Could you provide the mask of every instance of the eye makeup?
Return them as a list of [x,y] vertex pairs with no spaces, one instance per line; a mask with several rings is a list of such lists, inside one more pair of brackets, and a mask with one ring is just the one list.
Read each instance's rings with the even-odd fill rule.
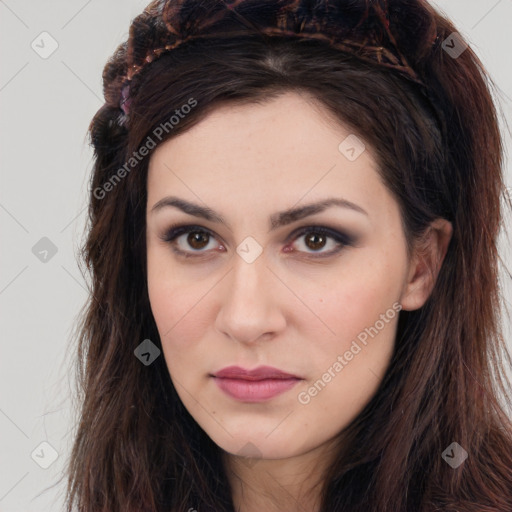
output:
[[[355,237],[346,233],[333,228],[321,225],[307,225],[299,228],[290,234],[285,241],[286,244],[299,239],[305,235],[319,235],[321,239],[326,240],[326,244],[319,249],[324,249],[330,239],[335,244],[334,248],[328,251],[323,252],[312,250],[312,252],[293,249],[288,244],[284,252],[289,253],[304,253],[307,257],[316,258],[325,258],[335,255],[347,246],[355,246],[356,242]],[[215,234],[210,230],[199,225],[181,224],[173,224],[159,238],[163,241],[170,244],[174,252],[181,257],[189,258],[191,257],[196,258],[205,257],[211,250],[195,250],[192,248],[188,250],[179,247],[179,237],[183,235],[197,234],[207,238],[207,246],[212,238],[217,238]]]

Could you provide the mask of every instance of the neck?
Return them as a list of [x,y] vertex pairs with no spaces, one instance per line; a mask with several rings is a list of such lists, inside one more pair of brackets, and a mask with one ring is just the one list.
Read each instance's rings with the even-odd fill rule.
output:
[[320,512],[321,493],[329,461],[328,453],[334,453],[330,446],[325,445],[307,453],[284,459],[252,459],[224,453],[224,462],[233,497],[234,508],[235,512],[281,512],[285,510],[289,512]]

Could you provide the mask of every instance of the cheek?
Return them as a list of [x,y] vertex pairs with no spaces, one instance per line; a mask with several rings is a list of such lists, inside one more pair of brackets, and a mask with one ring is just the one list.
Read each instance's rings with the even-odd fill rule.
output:
[[196,293],[192,290],[184,291],[183,287],[162,280],[151,284],[148,280],[151,307],[162,345],[162,355],[165,360],[167,368],[175,387],[184,404],[191,408],[194,402],[189,403],[190,392],[195,396],[199,391],[198,370],[204,373],[208,367],[207,362],[204,358],[207,354],[205,350],[201,350],[201,342],[205,337],[204,329],[206,312],[204,311],[205,303],[200,300],[202,293]]
[[[188,336],[186,332],[192,326],[187,321],[187,313],[190,314],[198,301],[197,295],[194,291],[192,286],[183,286],[177,273],[170,264],[170,256],[162,254],[161,249],[148,250],[148,292],[151,309],[165,353],[170,339],[179,347],[178,340],[185,340],[193,335],[192,331]],[[176,335],[184,329],[183,335]]]
[[205,294],[195,290],[193,287],[186,289],[164,280],[152,283],[148,279],[148,289],[151,308],[160,336],[163,345],[173,345],[177,350],[181,350],[184,346],[191,346],[191,340],[198,339],[197,335],[201,329],[202,324],[199,320],[202,312],[201,296]]
[[[376,393],[388,368],[393,352],[400,306],[395,299],[399,294],[394,277],[388,274],[386,279],[375,279],[374,271],[358,273],[357,277],[343,276],[336,288],[322,294],[317,303],[323,305],[318,314],[334,333],[314,338],[315,348],[305,354],[310,363],[306,382],[297,391],[297,398],[301,406],[301,420],[304,426],[322,433],[324,437],[333,436],[357,416]],[[305,331],[307,327],[304,322],[301,330]]]
[[368,251],[356,253],[349,262],[348,258],[345,265],[339,272],[334,272],[321,288],[312,284],[308,286],[311,297],[316,297],[314,302],[323,316],[335,325],[344,325],[343,333],[353,335],[357,333],[346,331],[351,326],[367,327],[369,322],[372,324],[391,307],[396,300],[400,297],[405,263],[399,254],[393,255],[394,261],[384,253]]
[[360,276],[357,280],[341,283],[339,288],[332,291],[326,301],[325,316],[333,325],[333,329],[342,339],[353,338],[363,330],[376,322],[392,305],[398,295],[397,290],[387,286],[382,282],[377,285],[374,281],[366,282]]
[[197,314],[197,309],[206,290],[211,287],[205,279],[206,276],[198,274],[192,269],[183,270],[173,259],[170,247],[160,246],[157,242],[148,243],[147,261],[148,293],[152,312],[163,343],[169,338],[176,338],[174,333],[185,326],[187,329],[192,327],[188,321],[191,315]]
[[[179,265],[172,261],[172,257],[166,251],[155,248],[154,252],[148,251],[148,293],[152,312],[159,334],[162,346],[162,351],[170,374],[175,384],[183,383],[189,391],[196,390],[197,383],[193,378],[199,369],[206,371],[208,367],[208,351],[203,349],[206,333],[214,321],[211,310],[211,301],[215,294],[215,286],[221,282],[217,274],[199,267],[195,269],[191,266],[185,271]],[[177,392],[181,392],[178,385]]]
[[315,350],[311,357],[316,374],[325,372],[336,361],[338,356],[344,356],[351,369],[343,372],[357,377],[358,368],[363,368],[366,373],[372,368],[377,376],[382,376],[393,350],[399,311],[401,307],[398,302],[401,291],[405,262],[405,255],[398,251],[367,251],[359,251],[356,258],[346,259],[344,266],[328,284],[322,282],[322,286],[308,286],[308,292],[317,315],[328,328],[323,330],[323,336],[314,336],[313,327],[304,320],[300,329],[311,334],[305,336],[315,340]]

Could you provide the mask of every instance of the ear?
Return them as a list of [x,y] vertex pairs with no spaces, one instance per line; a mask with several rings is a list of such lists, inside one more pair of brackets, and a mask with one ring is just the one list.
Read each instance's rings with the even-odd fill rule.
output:
[[452,236],[453,230],[452,225],[449,221],[439,218],[431,223],[419,240],[415,242],[408,273],[403,290],[400,302],[404,310],[412,311],[421,308],[427,300],[433,289]]

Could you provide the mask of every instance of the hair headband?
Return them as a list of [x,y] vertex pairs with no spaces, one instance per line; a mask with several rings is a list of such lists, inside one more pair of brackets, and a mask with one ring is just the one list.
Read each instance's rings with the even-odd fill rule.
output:
[[417,6],[409,4],[405,13],[403,3],[384,0],[364,0],[348,2],[326,0],[313,7],[309,0],[281,0],[260,2],[262,0],[208,0],[200,2],[196,0],[155,0],[133,21],[127,46],[126,71],[121,78],[121,94],[119,105],[126,117],[130,111],[130,81],[149,64],[164,54],[193,39],[229,37],[254,33],[266,36],[284,36],[327,41],[331,46],[365,61],[397,71],[408,79],[423,86],[425,94],[432,104],[428,89],[407,60],[405,53],[417,61],[429,55],[440,40],[433,17],[425,15],[425,5],[419,0]]

